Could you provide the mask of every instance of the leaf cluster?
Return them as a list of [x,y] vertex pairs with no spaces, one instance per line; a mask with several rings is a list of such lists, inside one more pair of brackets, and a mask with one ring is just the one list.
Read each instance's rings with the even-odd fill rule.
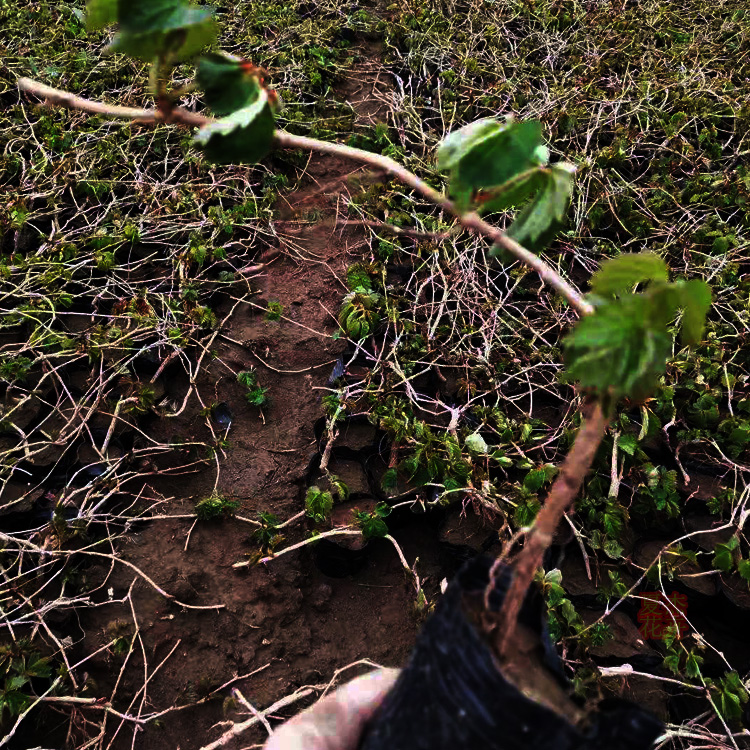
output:
[[738,536],[733,536],[726,542],[717,544],[714,550],[714,556],[712,560],[712,565],[714,569],[719,570],[725,573],[730,573],[736,569],[740,576],[750,585],[750,559],[746,559],[742,556]]
[[387,504],[382,502],[377,505],[373,511],[369,513],[355,509],[353,513],[354,524],[360,528],[364,537],[366,540],[385,537],[388,533],[388,528],[384,520],[391,512],[391,507]]
[[[516,207],[520,209],[514,220],[506,230],[506,234],[529,249],[540,251],[552,240],[564,223],[572,192],[574,166],[568,163],[559,163],[549,166],[549,152],[542,140],[542,126],[538,120],[518,122],[510,116],[504,123],[491,119],[479,120],[449,134],[439,146],[436,157],[438,170],[449,172],[449,194],[460,212],[493,213]],[[498,256],[502,251],[495,249],[491,253]]]
[[338,319],[340,326],[349,337],[355,340],[362,340],[370,334],[381,318],[380,308],[382,299],[381,295],[363,286],[359,286],[344,297]]
[[[203,151],[206,158],[216,163],[257,163],[271,151],[275,126],[275,113],[279,107],[278,96],[265,85],[265,71],[240,58],[225,53],[211,52],[203,55],[197,62],[196,83],[203,91],[204,101],[220,119],[201,128],[195,137],[195,142]],[[216,40],[217,32],[213,9],[190,4],[185,0],[89,0],[87,6],[87,26],[93,30],[117,23],[118,29],[109,49],[153,64],[152,79],[156,84],[155,94],[159,100],[177,99],[167,94],[164,81],[170,68],[179,62],[192,58]]]
[[308,488],[305,499],[305,505],[306,515],[318,524],[324,523],[330,516],[334,504],[331,492],[322,490],[315,485]]
[[264,553],[271,552],[283,539],[279,531],[280,520],[276,515],[266,511],[259,511],[258,516],[261,525],[255,529],[252,535],[253,540],[257,542]]
[[31,683],[34,678],[49,678],[51,674],[51,667],[48,658],[33,650],[29,641],[24,639],[5,645],[0,645],[0,727],[7,718],[13,719],[18,716],[33,702],[35,693]]
[[[672,349],[672,339],[667,326],[682,309],[682,339],[684,344],[695,344],[700,340],[711,299],[711,290],[704,281],[696,280],[669,282],[667,265],[656,254],[639,254],[624,254],[606,261],[592,279],[590,301],[594,306],[594,312],[580,320],[563,342],[568,374],[584,387],[614,402],[623,396],[640,401],[652,394],[665,370]],[[642,291],[632,293],[636,285],[646,285]]]
[[246,401],[251,405],[260,407],[268,403],[268,398],[266,395],[268,388],[259,385],[257,372],[253,369],[241,371],[237,374],[237,382],[246,389],[245,396]]
[[198,502],[195,506],[195,512],[198,520],[205,521],[217,520],[231,515],[239,508],[240,504],[238,501],[228,500],[224,496],[214,492],[212,495]]

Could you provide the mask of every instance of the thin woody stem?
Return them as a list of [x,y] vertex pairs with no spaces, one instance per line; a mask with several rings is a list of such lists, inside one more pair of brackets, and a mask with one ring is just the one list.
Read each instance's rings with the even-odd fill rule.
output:
[[[507,656],[520,609],[537,570],[541,567],[544,554],[550,545],[557,527],[564,514],[573,504],[581,488],[584,479],[590,468],[609,422],[609,417],[597,401],[581,427],[544,504],[538,514],[523,547],[514,560],[512,580],[499,614],[498,632],[503,633],[499,657]],[[490,572],[490,579],[485,595],[485,604],[495,584],[495,577],[503,562],[498,558]]]
[[430,201],[455,217],[464,228],[488,238],[495,246],[505,249],[517,259],[535,271],[543,281],[554,289],[581,315],[590,314],[594,310],[569,283],[565,281],[551,266],[506,235],[499,229],[482,220],[476,213],[461,214],[450,200],[391,158],[344,145],[290,134],[283,131],[277,131],[275,137],[277,144],[287,148],[299,148],[304,150],[331,154],[353,159],[383,170],[415,190]]
[[[476,213],[463,214],[457,210],[454,204],[441,193],[391,158],[341,144],[322,141],[277,130],[275,134],[276,146],[283,148],[300,149],[318,153],[333,154],[367,164],[391,175],[415,190],[432,203],[455,217],[464,228],[489,239],[494,246],[502,248],[536,272],[542,281],[554,289],[581,315],[589,314],[594,310],[570,284],[563,279],[551,266],[506,235],[499,229],[482,220]],[[202,127],[212,122],[211,118],[174,106],[171,100],[160,98],[155,109],[137,109],[104,104],[85,99],[25,78],[20,78],[17,83],[19,89],[37,95],[51,104],[106,116],[125,118],[142,122],[156,122],[195,127]]]

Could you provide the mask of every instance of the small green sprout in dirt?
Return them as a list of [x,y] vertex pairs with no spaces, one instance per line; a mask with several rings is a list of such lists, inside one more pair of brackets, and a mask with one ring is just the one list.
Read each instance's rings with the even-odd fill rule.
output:
[[381,318],[379,308],[382,299],[381,295],[360,286],[344,297],[338,319],[340,325],[346,335],[353,339],[359,340],[366,338],[374,329]]
[[215,492],[197,503],[195,509],[198,520],[205,521],[215,520],[221,518],[231,515],[238,509],[240,504],[238,501],[228,500],[222,495]]
[[284,539],[278,530],[280,523],[279,518],[274,514],[264,511],[259,511],[258,516],[261,525],[253,532],[252,537],[255,542],[260,546],[262,554],[270,554],[275,548]]
[[10,383],[17,381],[23,381],[30,371],[34,362],[29,358],[24,356],[7,356],[0,359],[0,380],[6,381]]
[[368,513],[357,509],[353,510],[353,516],[354,524],[361,529],[363,537],[367,540],[384,537],[389,533],[387,525],[383,519],[389,515],[391,511],[391,507],[386,503],[379,503],[372,512]]
[[280,302],[276,301],[269,301],[267,307],[267,312],[264,318],[268,321],[276,321],[280,320],[283,313],[283,306]]
[[51,677],[51,669],[48,658],[33,650],[30,640],[20,639],[13,643],[0,645],[0,727],[8,728],[5,721],[11,720],[23,713],[34,701],[36,692],[32,686],[32,679],[46,679]]
[[129,650],[133,635],[133,630],[132,623],[123,619],[117,619],[110,622],[106,627],[106,632],[107,636],[111,641],[111,649],[114,654],[119,655],[125,655]]
[[[663,641],[666,648],[666,654],[662,664],[675,675],[682,675],[690,680],[700,678],[701,674],[700,668],[704,660],[692,647],[689,651],[680,638],[679,629],[673,624],[664,629]],[[702,647],[699,641],[699,649]]]
[[306,514],[316,523],[324,523],[329,517],[333,507],[333,497],[331,493],[327,491],[322,491],[318,486],[311,486],[307,491],[305,500]]
[[258,376],[254,369],[242,371],[237,374],[237,381],[246,389],[245,398],[247,402],[251,405],[260,407],[268,403],[268,399],[266,395],[268,388],[261,387],[258,382]]
[[744,711],[744,706],[748,701],[749,697],[748,692],[737,672],[732,671],[715,682],[706,678],[705,682],[709,687],[711,696],[718,711],[726,721],[737,722],[741,719]]

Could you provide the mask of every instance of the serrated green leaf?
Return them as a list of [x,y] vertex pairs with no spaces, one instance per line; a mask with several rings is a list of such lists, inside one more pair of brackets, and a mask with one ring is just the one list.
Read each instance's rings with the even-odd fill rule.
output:
[[313,486],[307,489],[305,501],[306,514],[317,523],[322,523],[327,519],[331,512],[333,507],[333,499],[331,493],[326,491],[321,491],[318,486]]
[[503,130],[507,126],[492,118],[486,118],[469,124],[456,131],[451,132],[439,145],[436,154],[436,165],[438,170],[443,171],[450,170],[457,166],[459,162],[473,147],[476,143],[493,134]]
[[241,59],[225,53],[209,53],[202,56],[198,62],[196,74],[196,81],[203,90],[205,102],[218,117],[224,117],[251,104],[258,98],[261,88],[257,78],[246,73]]
[[703,657],[691,651],[688,656],[686,661],[685,670],[686,676],[692,680],[700,676],[700,666],[703,662]]
[[750,582],[750,560],[742,559],[737,564],[737,569],[741,577],[746,581]]
[[736,537],[732,537],[727,543],[720,543],[715,546],[714,555],[712,559],[712,564],[714,568],[726,573],[731,572],[734,566],[734,551],[738,545],[738,541]]
[[199,130],[194,139],[201,146],[207,159],[218,164],[235,163],[255,164],[271,151],[275,126],[275,118],[269,105],[266,89],[261,89],[255,102],[222,119],[210,124]]
[[117,22],[118,18],[118,0],[89,0],[86,6],[86,25],[87,29],[92,30],[100,29]]
[[622,557],[624,549],[620,543],[612,539],[606,539],[602,548],[606,555],[612,559],[618,559]]
[[632,457],[638,448],[638,441],[635,435],[621,435],[618,440],[618,448]]
[[563,341],[568,373],[585,387],[594,389],[602,395],[610,394],[616,398],[626,396],[639,400],[648,396],[656,387],[659,377],[664,373],[667,360],[671,352],[671,339],[665,327],[655,326],[649,317],[648,300],[641,294],[608,301],[597,306],[594,313],[581,319]]
[[522,122],[510,122],[505,126],[473,140],[455,166],[455,176],[459,183],[475,190],[484,188],[501,186],[517,175],[536,166],[537,149],[541,145],[542,127],[540,121],[531,120]]
[[592,292],[603,297],[619,295],[632,290],[636,284],[646,281],[668,281],[668,268],[664,261],[657,255],[653,253],[631,253],[618,256],[604,261],[599,270],[592,276],[591,285]]
[[382,518],[388,517],[391,514],[392,510],[391,506],[384,502],[381,502],[376,505],[374,512],[376,515]]
[[[539,171],[544,178],[542,185],[534,197],[518,214],[505,233],[529,250],[538,251],[544,248],[556,235],[564,224],[572,193],[575,166],[565,163],[558,163]],[[498,255],[500,249],[492,249],[491,254]]]
[[5,684],[6,688],[6,691],[14,691],[18,690],[26,685],[29,680],[25,675],[14,675],[7,680]]
[[673,673],[678,675],[680,671],[680,653],[674,653],[666,656],[663,661],[663,665]]
[[167,56],[174,61],[190,58],[214,41],[217,33],[213,9],[187,6],[182,0],[119,0],[118,9],[119,30],[109,49],[149,62],[161,55]]
[[681,281],[677,284],[680,295],[680,305],[683,309],[681,336],[682,343],[696,345],[702,339],[706,316],[712,304],[712,294],[710,286],[703,280],[694,279],[686,281]]
[[385,537],[388,533],[388,528],[381,515],[376,512],[371,513],[355,510],[353,514],[354,523],[360,528],[363,536],[367,540]]

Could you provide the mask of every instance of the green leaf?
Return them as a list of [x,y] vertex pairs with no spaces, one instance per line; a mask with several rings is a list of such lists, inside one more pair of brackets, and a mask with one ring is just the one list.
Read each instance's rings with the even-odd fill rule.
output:
[[358,510],[353,511],[354,523],[361,529],[363,537],[367,540],[385,537],[388,533],[388,528],[382,516],[379,512],[368,513]]
[[659,377],[664,373],[671,350],[671,338],[665,327],[654,325],[650,318],[650,300],[643,295],[633,295],[620,299],[608,300],[597,306],[594,313],[582,318],[563,341],[565,360],[569,374],[587,388],[591,388],[603,395],[610,394],[616,398],[626,396],[639,400],[647,397],[657,386]]
[[182,0],[119,0],[118,7],[119,32],[110,45],[110,49],[149,62],[162,55],[167,56],[174,61],[190,58],[216,39],[217,31],[212,8],[187,6]]
[[350,491],[345,482],[335,475],[329,475],[329,482],[332,488],[338,495],[341,501],[346,501],[350,495]]
[[504,124],[492,119],[479,120],[452,133],[442,142],[437,152],[437,165],[440,170],[450,170],[449,192],[459,211],[467,211],[475,208],[483,212],[497,211],[521,203],[543,187],[545,180],[539,167],[546,165],[550,154],[543,144],[541,122],[533,120],[518,122],[510,118]]
[[465,438],[465,446],[471,453],[476,454],[483,455],[488,452],[488,447],[486,442],[482,436],[478,433],[473,433]]
[[436,154],[437,170],[446,171],[458,166],[461,159],[478,143],[484,139],[504,129],[505,125],[492,118],[487,118],[469,124],[449,134],[438,147]]
[[678,675],[680,671],[680,653],[672,653],[664,657],[663,665],[673,673]]
[[750,560],[741,559],[737,565],[737,569],[741,577],[746,581],[750,582]]
[[100,29],[117,22],[118,16],[118,0],[89,0],[86,6],[86,27],[90,30]]
[[683,309],[681,339],[684,344],[698,344],[702,338],[706,317],[712,302],[712,294],[710,286],[703,280],[694,279],[686,281],[680,280],[677,284],[680,295],[680,305]]
[[704,661],[703,657],[691,651],[686,659],[685,672],[686,676],[691,679],[697,679],[700,675],[700,666]]
[[727,543],[718,543],[715,548],[712,560],[712,567],[726,573],[731,572],[734,566],[734,551],[738,546],[738,541],[736,537],[732,537]]
[[237,111],[226,117],[202,128],[195,136],[195,140],[202,148],[207,159],[218,164],[237,163],[255,164],[266,156],[272,148],[275,119],[268,102],[267,91],[261,89],[254,103]]
[[635,435],[627,434],[629,435],[621,435],[618,440],[618,449],[631,456],[633,456],[638,448],[638,441]]
[[247,74],[244,60],[225,53],[208,53],[200,58],[197,65],[196,80],[199,86],[203,89],[205,102],[218,117],[223,117],[251,104],[258,98],[261,88],[257,77]]
[[501,186],[517,175],[539,165],[534,161],[543,135],[540,121],[530,120],[522,122],[511,122],[472,141],[470,147],[458,161],[455,167],[454,175],[458,182],[473,189]]
[[520,173],[500,186],[483,190],[475,199],[477,206],[477,211],[483,214],[502,211],[508,208],[521,205],[543,187],[545,181],[544,170],[535,168]]
[[[541,250],[554,238],[564,224],[573,189],[573,175],[576,169],[573,165],[562,162],[540,171],[544,178],[542,185],[534,197],[518,214],[506,232],[507,235],[528,249],[535,251]],[[490,253],[496,255],[501,251],[497,249]]]
[[306,514],[310,518],[317,523],[323,523],[329,516],[333,508],[333,499],[331,493],[326,491],[322,491],[316,486],[311,486],[307,491],[305,500]]
[[624,549],[620,543],[612,539],[606,539],[603,544],[602,548],[606,555],[612,559],[618,559],[622,557]]
[[668,281],[668,269],[664,261],[657,255],[653,253],[635,253],[621,255],[604,261],[599,270],[592,276],[591,285],[592,292],[603,297],[608,297],[622,294],[631,290],[636,284],[646,281]]
[[386,470],[381,478],[381,488],[386,491],[396,488],[398,483],[398,471],[394,468],[390,468]]
[[535,468],[530,470],[523,481],[523,487],[532,493],[538,492],[551,477],[550,476],[545,466],[540,468]]
[[381,502],[376,505],[374,512],[377,516],[383,518],[388,517],[392,511],[392,507],[385,502]]

